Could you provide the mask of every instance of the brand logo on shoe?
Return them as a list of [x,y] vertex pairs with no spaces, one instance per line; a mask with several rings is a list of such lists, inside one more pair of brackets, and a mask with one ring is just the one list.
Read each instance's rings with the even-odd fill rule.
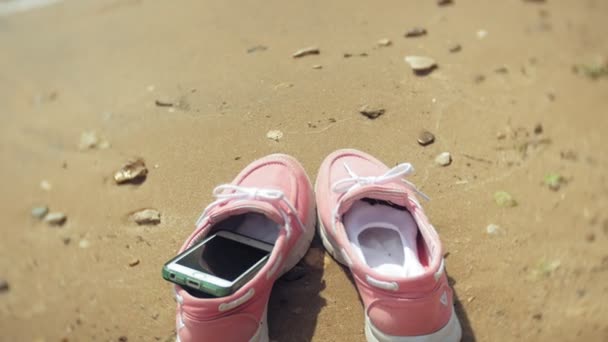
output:
[[447,293],[444,291],[440,298],[440,302],[445,306],[449,305],[448,304],[448,302]]

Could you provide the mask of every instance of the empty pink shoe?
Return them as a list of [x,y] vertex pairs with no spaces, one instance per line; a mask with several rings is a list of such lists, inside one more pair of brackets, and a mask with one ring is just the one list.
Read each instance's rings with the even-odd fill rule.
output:
[[309,247],[315,231],[315,208],[311,185],[301,165],[290,156],[275,154],[255,161],[244,169],[231,184],[220,186],[213,191],[217,200],[209,205],[198,220],[195,230],[181,248],[180,252],[217,230],[222,229],[233,229],[238,233],[274,244],[269,260],[252,279],[234,293],[226,297],[212,298],[202,298],[193,296],[182,287],[176,286],[177,312],[176,323],[177,329],[177,341],[186,342],[268,342],[268,329],[266,321],[267,306],[272,287],[277,278],[296,264],[306,252]]
[[445,273],[441,243],[435,230],[429,222],[414,194],[421,194],[413,185],[401,178],[414,171],[410,164],[400,164],[391,169],[372,156],[356,150],[339,150],[328,156],[321,165],[315,188],[319,218],[319,230],[326,249],[340,262],[350,267],[365,308],[365,334],[369,342],[451,342],[461,340],[461,327],[453,308],[453,295]]

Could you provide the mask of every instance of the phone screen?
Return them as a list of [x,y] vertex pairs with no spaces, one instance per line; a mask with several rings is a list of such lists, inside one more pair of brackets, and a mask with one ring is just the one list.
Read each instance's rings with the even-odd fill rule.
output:
[[246,271],[270,253],[269,252],[237,241],[220,236],[214,235],[203,244],[196,248],[180,259],[176,261],[177,264],[212,275],[231,282],[235,280]]

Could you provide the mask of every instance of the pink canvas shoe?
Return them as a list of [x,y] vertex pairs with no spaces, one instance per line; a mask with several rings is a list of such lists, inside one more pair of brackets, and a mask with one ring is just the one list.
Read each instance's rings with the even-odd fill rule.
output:
[[391,169],[372,156],[356,150],[339,150],[328,156],[321,165],[315,188],[319,220],[319,228],[323,243],[336,260],[350,268],[365,308],[365,333],[368,342],[451,342],[461,340],[461,328],[453,308],[453,295],[445,274],[442,249],[437,233],[428,220],[414,194],[421,194],[414,185],[402,179],[414,170],[410,164],[400,164]]
[[176,321],[177,341],[186,342],[268,342],[268,329],[266,319],[267,304],[275,280],[292,267],[303,257],[309,247],[315,231],[315,208],[312,188],[303,168],[294,158],[286,155],[275,154],[255,161],[249,165],[229,184],[217,187],[214,191],[214,196],[218,199],[207,207],[197,222],[195,230],[180,249],[180,253],[216,230],[233,230],[237,233],[270,243],[274,245],[268,261],[253,278],[234,293],[225,297],[200,298],[192,295],[190,291],[175,285],[175,295],[178,303]]

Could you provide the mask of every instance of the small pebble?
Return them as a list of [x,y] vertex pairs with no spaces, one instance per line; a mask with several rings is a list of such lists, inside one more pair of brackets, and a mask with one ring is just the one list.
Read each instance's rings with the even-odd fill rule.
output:
[[453,1],[451,0],[437,0],[437,5],[440,6],[444,6],[453,4]]
[[500,74],[507,74],[508,72],[508,68],[506,66],[502,66],[497,68],[493,71]]
[[0,293],[8,292],[10,290],[10,286],[7,280],[3,279],[0,279]]
[[414,27],[410,29],[405,33],[405,37],[411,38],[414,37],[418,37],[426,35],[427,33],[426,29],[421,27]]
[[453,44],[448,48],[449,52],[454,53],[460,52],[462,50],[462,46],[459,44]]
[[516,201],[508,192],[504,191],[497,191],[494,195],[495,202],[500,206],[503,207],[513,207],[517,206],[517,202]]
[[138,211],[131,214],[131,219],[139,225],[158,225],[161,221],[161,215],[159,211],[152,209],[146,208],[148,209],[143,209]]
[[435,159],[435,163],[440,166],[445,166],[443,167],[450,165],[452,161],[451,154],[448,152],[441,152]]
[[51,225],[57,226],[61,226],[62,225],[66,222],[67,218],[67,217],[64,213],[58,212],[51,212],[46,215],[44,219],[45,222]]
[[500,232],[500,228],[498,225],[494,224],[489,224],[486,228],[486,232],[491,235],[495,235],[499,233]]
[[86,239],[81,239],[79,242],[79,248],[84,249],[89,248],[90,246],[90,242]]
[[40,207],[36,207],[32,208],[31,212],[31,216],[34,218],[38,219],[42,219],[45,217],[49,210],[47,206],[38,206]]
[[321,69],[324,67],[322,65],[318,64],[312,66],[313,69],[318,69],[316,70]]
[[485,30],[478,30],[476,33],[477,38],[480,39],[484,39],[488,34],[489,33]]
[[257,45],[252,47],[251,47],[247,49],[247,53],[251,53],[265,51],[269,48],[263,45]]
[[577,161],[578,159],[578,153],[572,150],[564,150],[566,151],[561,151],[560,154],[561,159],[572,161]]
[[541,320],[543,316],[542,313],[536,313],[531,317],[536,320]]
[[156,99],[155,101],[155,105],[158,107],[173,107],[174,105],[174,104],[171,100],[162,98],[160,99]]
[[130,183],[135,183],[144,181],[148,174],[148,170],[143,159],[138,158],[128,162],[119,170],[114,174],[114,179],[117,184]]
[[293,53],[292,57],[295,58],[299,58],[310,55],[316,55],[320,54],[320,52],[319,48],[315,47],[309,47],[298,50],[294,53]]
[[121,336],[118,338],[118,342],[127,342],[128,340],[129,339],[125,336]]
[[596,237],[594,233],[590,233],[586,234],[585,238],[587,242],[594,242],[596,238]]
[[426,146],[433,143],[435,139],[435,137],[431,132],[424,130],[419,133],[417,140],[420,145],[425,146]]
[[94,131],[86,131],[81,134],[80,141],[78,146],[80,150],[95,149],[105,149],[111,147],[108,141],[98,136],[98,134]]
[[469,296],[471,297],[467,298],[467,302],[470,303],[475,300],[476,297],[474,296]]
[[474,83],[478,84],[483,82],[484,80],[485,82],[486,77],[482,74],[477,74],[476,76],[475,74],[473,81],[474,79]]
[[542,124],[539,123],[535,125],[534,129],[534,133],[538,135],[543,133],[543,128]]
[[40,188],[45,191],[50,191],[52,188],[52,184],[48,181],[46,180],[42,180],[40,183]]
[[545,185],[549,187],[550,189],[554,191],[558,191],[561,187],[562,185],[566,183],[566,181],[564,177],[557,173],[550,173],[545,176],[544,181]]
[[385,38],[377,41],[377,45],[381,47],[387,47],[392,45],[392,41],[389,39]]
[[266,137],[271,140],[273,140],[277,142],[283,137],[283,132],[279,130],[271,130],[267,132]]
[[435,60],[429,57],[421,56],[406,56],[404,59],[406,63],[408,63],[412,70],[417,73],[422,74],[426,72],[430,72],[437,67]]
[[385,113],[385,109],[380,107],[375,107],[368,105],[364,105],[359,109],[359,113],[363,115],[372,120],[377,118]]
[[137,258],[134,258],[130,260],[128,264],[131,267],[137,266],[140,262],[141,261]]

